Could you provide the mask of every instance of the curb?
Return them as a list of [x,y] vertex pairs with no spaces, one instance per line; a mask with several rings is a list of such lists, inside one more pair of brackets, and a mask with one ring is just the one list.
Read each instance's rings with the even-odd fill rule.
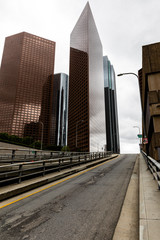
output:
[[17,185],[11,185],[12,189],[7,190],[1,193],[0,194],[0,201],[2,201],[15,196],[42,186],[49,183],[53,182],[71,175],[82,171],[109,160],[112,159],[113,159],[120,155],[116,155],[100,160],[95,161],[97,162],[88,163],[87,165],[78,167],[77,169],[68,170],[67,172],[59,173],[55,173],[57,174],[53,176],[49,176],[45,175],[46,179],[39,180],[35,179],[31,179],[33,183],[29,183],[25,185],[25,181]]

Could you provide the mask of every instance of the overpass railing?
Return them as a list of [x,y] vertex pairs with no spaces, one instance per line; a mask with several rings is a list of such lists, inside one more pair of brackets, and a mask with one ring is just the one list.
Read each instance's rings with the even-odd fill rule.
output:
[[27,149],[22,149],[4,148],[0,148],[0,165],[2,165],[8,163],[12,163],[10,164],[22,162],[27,162],[41,160],[49,159],[53,159],[65,157],[69,157],[83,155],[88,154],[90,153],[82,152],[70,152],[52,151],[32,149],[31,148]]
[[4,165],[0,166],[0,185],[4,185],[12,183],[21,183],[22,180],[24,180],[39,176],[43,176],[48,173],[59,171],[66,168],[72,168],[73,166],[77,166],[81,164],[86,163],[100,159],[105,158],[111,155],[113,153],[111,152],[92,152],[94,153],[89,153],[85,154],[77,155],[74,156],[70,154],[70,156],[66,157],[57,158],[53,159],[39,160],[28,162],[13,163],[8,165]]
[[148,167],[148,168],[153,175],[154,179],[156,180],[158,185],[158,189],[160,190],[160,163],[156,161],[156,160],[149,156],[143,151],[141,151],[145,159],[146,163]]

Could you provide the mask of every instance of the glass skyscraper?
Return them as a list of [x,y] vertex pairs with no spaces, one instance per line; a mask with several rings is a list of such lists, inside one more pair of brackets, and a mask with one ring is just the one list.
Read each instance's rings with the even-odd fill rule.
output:
[[27,134],[29,136],[37,135],[37,129],[41,128],[39,120],[40,120],[42,101],[43,87],[48,78],[54,71],[55,47],[55,42],[46,39],[24,32],[17,34],[6,38],[5,43],[0,73],[0,132],[5,132],[9,134],[16,135],[22,137]]
[[116,90],[115,73],[114,69],[109,60],[107,56],[104,56],[103,58],[104,78],[104,82],[105,102],[105,106],[106,126],[106,134],[107,150],[116,153],[120,153],[119,133],[118,118],[117,101]]
[[60,146],[67,146],[67,142],[68,124],[68,75],[64,74],[65,73],[61,73],[59,74],[55,74],[54,77],[54,81],[59,81],[58,98],[57,115],[58,119],[57,129],[57,145]]
[[47,80],[43,87],[42,104],[42,109],[40,117],[40,121],[44,123],[44,141],[45,145],[64,146],[68,145],[67,144],[67,138],[68,116],[68,75],[67,75],[63,73],[59,73],[59,74],[50,75]]
[[105,117],[104,94],[104,86],[103,63],[103,59],[102,46],[92,13],[90,8],[89,3],[87,3],[80,17],[71,34],[70,45],[70,62],[69,85],[69,101],[68,124],[68,144],[71,150],[92,151],[103,150],[106,143]]

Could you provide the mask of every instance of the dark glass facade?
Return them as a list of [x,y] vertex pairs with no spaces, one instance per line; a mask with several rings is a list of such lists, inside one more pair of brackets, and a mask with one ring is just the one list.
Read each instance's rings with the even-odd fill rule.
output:
[[41,108],[43,89],[44,85],[48,79],[48,78],[54,71],[55,46],[55,42],[45,39],[39,37],[25,32],[20,33],[6,38],[1,66],[0,75],[0,132],[4,132],[17,135],[22,138],[25,135],[31,136],[32,135],[37,135],[37,131],[39,132],[42,131],[37,129],[41,128],[39,122],[42,109]]
[[[67,146],[67,142],[68,126],[68,75],[64,74],[65,73],[61,73],[59,74],[55,74],[54,77],[54,84],[58,85],[57,86],[57,101],[55,98],[53,101],[53,106],[55,105],[55,101],[57,102],[57,106],[55,110],[54,108],[54,112],[56,115],[56,133],[57,131],[56,137],[57,145],[60,146]],[[53,84],[53,96],[55,95],[55,91],[54,86]],[[52,119],[52,123],[54,122]]]
[[104,100],[104,90],[103,67],[103,62],[102,45],[98,33],[91,10],[88,2],[80,17],[71,34],[70,47],[70,63],[69,96],[69,102],[68,125],[68,144],[71,150],[92,151],[103,150],[106,143],[105,119]]
[[46,82],[43,87],[42,108],[40,119],[44,124],[44,143],[47,145],[61,146],[65,146],[67,145],[67,141],[68,119],[68,75],[67,75],[63,73],[59,73],[54,75],[53,74],[49,76],[47,81]]
[[104,56],[103,58],[104,78],[104,83],[105,103],[105,107],[106,127],[106,134],[107,150],[116,153],[120,153],[119,133],[118,119],[117,102],[116,89],[115,74],[114,69],[109,60],[107,56]]

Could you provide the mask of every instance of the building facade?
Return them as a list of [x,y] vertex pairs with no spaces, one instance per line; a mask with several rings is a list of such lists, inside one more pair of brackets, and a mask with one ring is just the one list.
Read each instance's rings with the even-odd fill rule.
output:
[[[139,78],[141,94],[143,121],[142,126],[143,124],[143,139],[144,137],[143,145],[143,149],[147,154],[155,159],[160,161],[160,43],[154,43],[156,44],[152,44],[144,46],[143,45],[142,53],[143,63],[142,68],[139,72]],[[148,144],[145,140],[146,136],[148,139]]]
[[106,147],[107,151],[111,151],[115,153],[120,153],[119,131],[118,120],[117,100],[116,89],[115,73],[114,69],[109,60],[107,56],[104,56],[103,58],[104,78],[104,85],[105,103],[105,107],[106,127]]
[[40,139],[41,132],[42,128],[40,122],[41,108],[43,88],[44,85],[48,79],[48,78],[54,71],[55,47],[55,42],[24,32],[17,34],[6,38],[5,43],[2,60],[0,74],[0,132],[5,132],[9,134],[15,135],[22,137],[27,134],[29,136]]
[[104,96],[104,88],[103,65],[103,61],[102,46],[92,13],[88,2],[84,9],[71,34],[70,43],[70,59],[69,82],[69,99],[68,122],[68,144],[71,150],[78,150],[86,152],[99,150],[100,151],[104,150],[104,147],[106,143],[105,117]]
[[59,73],[54,75],[53,74],[49,76],[47,81],[46,82],[43,87],[42,102],[42,109],[40,117],[40,121],[44,123],[44,141],[45,145],[64,146],[68,145],[67,144],[67,140],[68,120],[68,75],[67,75],[63,73]]
[[[67,142],[68,124],[68,75],[67,75],[63,73],[59,73],[54,75],[54,84],[56,84],[58,86],[57,91],[57,109],[54,110],[55,113],[57,110],[56,116],[57,114],[57,137],[56,135],[57,146],[67,146]],[[54,105],[56,100],[53,101],[53,107]],[[55,91],[53,88],[53,93],[54,95]],[[52,119],[52,123],[54,124],[54,122]]]

